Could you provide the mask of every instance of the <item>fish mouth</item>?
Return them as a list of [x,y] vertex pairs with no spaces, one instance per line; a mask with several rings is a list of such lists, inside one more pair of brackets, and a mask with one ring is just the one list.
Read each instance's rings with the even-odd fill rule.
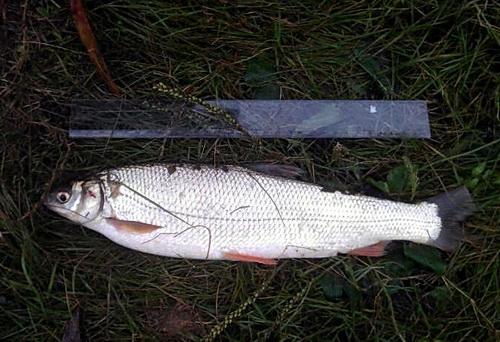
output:
[[71,211],[73,211],[62,206],[48,203],[43,203],[44,206],[51,208],[57,208],[65,210]]
[[51,208],[57,208],[69,210],[67,208],[57,203],[52,199],[48,197],[49,198],[46,198],[41,201],[44,206]]
[[49,203],[44,203],[42,204],[50,209],[57,209],[73,213],[77,213],[76,212],[63,206],[55,204]]
[[[58,214],[64,217],[68,218],[73,221],[72,219],[67,216],[68,214],[66,213],[69,213],[84,219],[84,221],[79,223],[84,224],[93,220],[96,218],[88,218],[88,217],[90,213],[88,211],[86,215],[83,215],[76,211],[66,208],[66,207],[54,204],[48,204],[48,203],[43,205],[47,206],[50,209],[54,211]],[[54,210],[54,209],[58,209],[59,210]]]
[[49,202],[45,200],[46,201],[42,201],[42,205],[46,207],[53,208],[61,208],[61,206],[59,206],[50,202]]

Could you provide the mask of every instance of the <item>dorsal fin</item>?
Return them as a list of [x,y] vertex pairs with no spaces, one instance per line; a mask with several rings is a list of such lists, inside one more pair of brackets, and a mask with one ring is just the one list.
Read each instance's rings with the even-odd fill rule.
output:
[[249,164],[243,164],[242,166],[253,171],[263,173],[268,175],[280,177],[291,178],[295,179],[304,177],[305,173],[301,168],[291,165],[280,164],[260,163],[251,163]]

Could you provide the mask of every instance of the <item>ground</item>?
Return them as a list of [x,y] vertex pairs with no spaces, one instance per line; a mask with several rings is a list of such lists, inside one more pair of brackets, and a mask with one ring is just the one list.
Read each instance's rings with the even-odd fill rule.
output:
[[[71,140],[67,134],[71,98],[108,98],[110,94],[79,39],[67,1],[6,1],[0,1],[1,40],[0,125],[0,340],[50,340],[68,338],[71,325],[67,323],[80,308],[81,333],[89,340],[149,340],[153,339],[194,340],[204,337],[220,340],[377,340],[442,341],[463,340],[492,341],[499,337],[500,122],[499,29],[500,7],[492,1],[275,1],[205,1],[86,1],[86,7],[105,61],[122,94],[128,97],[152,95],[152,86],[158,82],[199,98],[416,99],[428,101],[433,139],[419,140],[202,140]],[[403,242],[381,259],[345,256],[330,259],[281,261],[277,267],[221,262],[178,260],[144,255],[118,246],[45,210],[39,200],[63,170],[87,171],[122,164],[178,161],[234,164],[246,161],[273,161],[302,167],[310,180],[344,188],[360,188],[369,183],[393,198],[413,202],[465,184],[473,195],[477,208],[465,227],[477,237],[450,254]]]

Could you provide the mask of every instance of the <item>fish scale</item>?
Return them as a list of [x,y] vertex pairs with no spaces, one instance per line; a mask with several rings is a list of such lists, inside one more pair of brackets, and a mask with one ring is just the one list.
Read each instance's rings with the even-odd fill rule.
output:
[[[436,205],[431,203],[409,204],[355,195],[323,191],[321,186],[262,174],[239,167],[222,168],[182,166],[168,167],[158,166],[122,168],[110,171],[103,178],[107,194],[107,201],[117,219],[140,222],[160,226],[159,230],[149,234],[122,236],[110,234],[123,244],[133,246],[140,244],[139,250],[160,255],[218,259],[223,258],[225,252],[234,252],[270,258],[331,256],[386,240],[403,239],[424,242],[437,237],[441,224]],[[105,182],[109,178],[121,184],[118,196],[111,196],[111,187]]]

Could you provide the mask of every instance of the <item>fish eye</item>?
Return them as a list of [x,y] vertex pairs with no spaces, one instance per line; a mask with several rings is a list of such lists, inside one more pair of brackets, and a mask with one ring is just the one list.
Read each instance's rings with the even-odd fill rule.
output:
[[57,193],[56,197],[59,202],[63,204],[69,201],[71,194],[67,192],[62,191]]

